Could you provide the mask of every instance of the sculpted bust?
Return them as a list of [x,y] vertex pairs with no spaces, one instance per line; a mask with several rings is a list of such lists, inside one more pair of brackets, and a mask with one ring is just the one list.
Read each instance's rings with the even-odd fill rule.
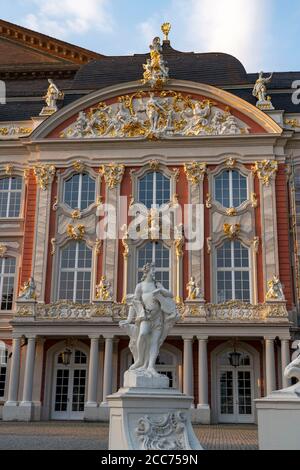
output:
[[130,342],[129,346],[134,358],[134,363],[129,370],[148,377],[161,377],[155,370],[155,365],[159,350],[173,325],[179,317],[175,302],[173,299],[173,294],[164,288],[155,278],[155,265],[147,263],[143,269],[144,274],[142,280],[137,286],[133,295],[127,296],[127,300],[129,304],[129,312],[127,320],[120,322],[120,327],[125,329],[130,338]]

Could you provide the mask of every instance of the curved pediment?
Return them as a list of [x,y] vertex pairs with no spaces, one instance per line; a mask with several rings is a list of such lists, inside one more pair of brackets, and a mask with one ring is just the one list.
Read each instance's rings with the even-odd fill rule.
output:
[[200,138],[207,136],[239,136],[247,134],[262,134],[269,133],[281,134],[282,128],[266,114],[247,102],[223,90],[207,85],[186,81],[170,80],[165,90],[153,92],[139,82],[133,82],[103,89],[78,100],[53,115],[41,124],[31,135],[32,139],[50,138],[61,139],[76,139],[127,140]]

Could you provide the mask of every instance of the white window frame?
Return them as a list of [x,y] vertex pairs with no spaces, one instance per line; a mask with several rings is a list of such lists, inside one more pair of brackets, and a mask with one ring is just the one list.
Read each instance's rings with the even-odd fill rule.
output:
[[[75,264],[75,268],[61,268],[62,254],[63,250],[68,247],[69,243],[61,247],[60,252],[59,261],[59,265],[58,288],[58,300],[64,300],[68,301],[68,299],[60,299],[61,279],[61,272],[74,272],[73,291],[73,302],[77,304],[76,297],[76,290],[77,284],[78,272],[90,272],[91,276],[90,287],[90,302],[91,300],[91,296],[93,280],[93,253],[91,249],[85,242],[81,242],[77,241],[76,243]],[[79,243],[85,243],[86,247],[92,252],[92,259],[91,268],[78,268],[79,248]]]
[[148,171],[138,178],[138,202],[141,203],[140,198],[140,188],[141,180],[146,177],[150,174],[153,174],[153,187],[152,185],[153,195],[152,208],[156,208],[160,206],[157,205],[157,176],[158,172],[160,174],[169,181],[169,190],[170,196],[169,200],[163,203],[163,204],[167,204],[171,200],[172,196],[172,189],[171,178],[162,171]]
[[[21,189],[11,189],[12,183],[12,179],[15,178],[19,178],[22,182],[22,178],[18,175],[14,175],[12,176],[7,177],[9,176],[2,177],[0,178],[1,180],[8,179],[9,181],[9,186],[7,190],[0,190],[0,193],[8,193],[8,196],[6,210],[6,214],[5,216],[1,216],[0,218],[15,219],[21,218],[20,217],[20,216],[22,208],[22,201],[23,185],[23,181]],[[20,193],[20,205],[19,214],[16,216],[9,216],[10,205],[11,199],[11,194],[14,193]]]
[[[252,303],[253,301],[252,278],[252,262],[251,251],[249,247],[243,244],[241,240],[223,240],[222,243],[215,247],[214,266],[215,280],[214,284],[215,288],[215,301],[218,305],[218,303],[223,303],[218,300],[218,280],[217,276],[218,272],[232,272],[231,278],[232,296],[232,300],[236,300],[238,301],[241,299],[236,299],[235,290],[235,272],[239,272],[243,271],[249,273],[249,289],[250,297],[249,302]],[[217,265],[217,250],[221,248],[226,242],[230,242],[231,246],[231,266],[227,268],[219,268]],[[234,242],[240,242],[241,246],[247,249],[248,253],[249,267],[240,267],[236,268],[234,261]],[[223,302],[229,302],[226,300]]]
[[[4,386],[3,395],[0,395],[0,401],[5,399],[6,386],[8,371],[8,349],[6,344],[2,341],[0,341],[0,368],[4,368],[5,366],[5,377]],[[4,356],[4,359],[6,356],[6,363],[2,362]]]
[[[239,207],[246,202],[249,198],[249,185],[247,176],[242,173],[238,168],[233,168],[235,169],[224,169],[219,173],[214,176],[214,200],[216,201],[224,207],[225,207],[221,201],[217,200],[216,195],[216,179],[223,175],[224,173],[228,171],[229,173],[229,207],[227,208],[235,207]],[[245,178],[246,182],[246,192],[247,190],[246,198],[244,201],[240,202],[239,206],[234,206],[233,201],[233,182],[232,175],[233,171],[235,171],[244,178]]]
[[[13,310],[15,291],[16,276],[17,266],[17,260],[15,257],[11,256],[5,256],[5,257],[1,259],[3,260],[2,265],[2,270],[0,273],[0,313],[7,312],[12,312]],[[6,277],[13,278],[13,291],[12,308],[9,310],[6,309],[4,310],[1,309],[3,290],[3,286],[4,278]],[[15,259],[15,270],[14,274],[5,273],[4,270],[6,261],[8,258],[13,259]]]
[[[85,172],[81,173],[74,173],[65,178],[63,182],[63,202],[65,205],[73,210],[78,209],[81,211],[83,210],[87,210],[90,206],[96,202],[96,197],[97,193],[96,186],[96,181],[88,172]],[[94,181],[95,185],[95,194],[94,201],[89,204],[86,209],[82,209],[81,204],[82,206],[82,192],[83,176],[84,176],[86,175]],[[77,174],[79,177],[79,185],[78,194],[77,207],[72,208],[65,200],[66,183],[74,177],[76,176]]]
[[136,267],[136,283],[139,283],[138,279],[139,273],[143,273],[142,268],[138,268],[139,254],[140,250],[144,249],[147,244],[151,243],[152,245],[152,262],[156,263],[155,262],[156,259],[155,254],[155,250],[156,244],[161,244],[164,248],[168,250],[169,254],[169,267],[167,268],[161,268],[155,267],[155,271],[158,273],[159,272],[168,272],[169,274],[169,290],[171,290],[172,282],[171,269],[172,261],[171,257],[172,255],[170,247],[166,245],[161,241],[156,241],[152,242],[148,240],[147,242],[137,248]]

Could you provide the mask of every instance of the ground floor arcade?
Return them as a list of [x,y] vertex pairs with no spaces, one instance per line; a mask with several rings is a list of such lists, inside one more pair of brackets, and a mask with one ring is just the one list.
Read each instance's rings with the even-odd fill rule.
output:
[[[115,325],[62,324],[58,326],[53,323],[42,328],[35,324],[17,325],[14,329],[13,336],[2,340],[7,349],[7,361],[4,390],[1,405],[2,420],[79,420],[104,421],[108,419],[107,396],[116,391],[123,385],[123,375],[133,361],[128,345],[128,340]],[[192,325],[176,326],[162,347],[157,362],[158,371],[168,376],[170,385],[194,397],[192,414],[195,422],[208,423],[256,423],[254,400],[288,384],[283,375],[283,370],[290,360],[290,335],[288,325],[253,325]]]

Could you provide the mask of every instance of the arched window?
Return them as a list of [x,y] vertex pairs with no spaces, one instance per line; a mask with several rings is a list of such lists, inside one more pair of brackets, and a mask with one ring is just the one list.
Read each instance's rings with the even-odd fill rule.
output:
[[242,203],[248,199],[247,178],[240,173],[239,171],[235,170],[226,170],[222,172],[222,173],[215,177],[215,192],[214,196],[215,200],[222,204],[222,206],[228,208],[235,207],[239,207]]
[[66,300],[78,303],[90,303],[91,285],[92,261],[92,250],[88,248],[84,242],[80,242],[72,241],[61,250],[60,261],[59,290],[59,300]]
[[216,250],[216,280],[217,302],[221,303],[232,300],[240,300],[246,302],[250,302],[251,298],[250,287],[250,274],[249,249],[243,246],[240,241],[228,241]]
[[88,174],[75,174],[64,182],[64,203],[73,209],[78,209],[83,210],[85,209],[95,202],[95,180],[91,178]]
[[4,342],[0,341],[0,399],[4,397],[5,391],[6,377],[7,369],[8,351]]
[[0,301],[1,299],[0,310],[3,311],[8,311],[12,310],[13,304],[14,285],[15,281],[16,267],[16,259],[12,257],[5,257],[0,259]]
[[17,176],[13,177],[8,177],[0,178],[0,218],[12,218],[20,216],[21,198],[22,190],[22,178]]
[[154,206],[154,207],[158,207],[169,202],[171,197],[170,196],[171,191],[170,184],[170,179],[162,174],[161,172],[149,172],[139,179],[138,190],[138,202],[143,204],[149,209]]
[[138,282],[140,282],[142,278],[143,274],[143,266],[147,263],[154,263],[156,268],[156,280],[162,284],[166,289],[170,289],[170,250],[164,246],[162,242],[149,242],[138,249]]

